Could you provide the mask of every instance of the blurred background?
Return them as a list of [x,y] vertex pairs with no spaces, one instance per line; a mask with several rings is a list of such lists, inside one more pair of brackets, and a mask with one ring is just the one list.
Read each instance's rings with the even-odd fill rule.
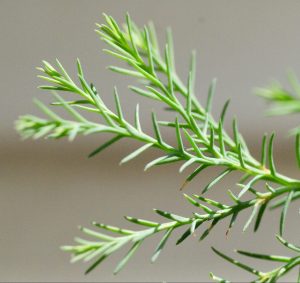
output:
[[[68,1],[0,0],[0,77],[1,83],[0,126],[1,137],[0,142],[0,280],[7,282],[28,281],[32,282],[65,281],[148,282],[153,281],[206,282],[210,271],[236,281],[247,281],[251,277],[212,254],[210,246],[214,246],[231,255],[235,248],[277,253],[286,252],[277,243],[274,235],[278,230],[278,211],[267,214],[260,231],[254,235],[251,230],[242,234],[241,228],[250,211],[243,214],[228,239],[224,238],[228,220],[219,225],[204,242],[200,243],[194,237],[175,248],[176,237],[172,238],[156,264],[150,264],[150,258],[160,237],[149,239],[119,275],[112,276],[112,269],[125,251],[119,251],[88,276],[83,275],[86,266],[82,264],[69,265],[69,255],[60,251],[59,247],[64,244],[71,244],[74,236],[81,235],[76,227],[80,224],[89,227],[92,220],[130,228],[122,216],[127,215],[157,220],[151,208],[159,208],[189,216],[194,209],[184,201],[178,189],[188,172],[178,174],[178,164],[157,168],[144,172],[142,167],[158,153],[150,152],[123,166],[118,166],[119,160],[138,146],[135,142],[128,141],[117,144],[92,159],[88,159],[87,155],[108,137],[104,136],[81,137],[70,143],[66,140],[31,140],[21,141],[14,129],[14,121],[22,114],[40,114],[31,101],[35,97],[45,101],[49,100],[49,94],[36,89],[40,82],[35,68],[45,59],[51,63],[58,57],[71,74],[75,74],[75,59],[79,57],[86,72],[87,78],[97,86],[108,105],[112,105],[112,88],[117,84],[126,115],[132,117],[136,101],[141,103],[145,112],[153,107],[160,117],[165,115],[160,105],[153,104],[129,92],[126,86],[134,80],[112,73],[105,68],[115,61],[100,51],[104,46],[94,31],[96,22],[103,23],[102,12],[110,14],[123,23],[126,11],[141,26],[151,20],[155,23],[160,41],[164,42],[166,27],[173,27],[177,68],[180,75],[186,79],[190,49],[198,50],[197,93],[200,101],[204,102],[211,78],[218,77],[217,91],[214,101],[214,114],[218,114],[224,102],[231,97],[230,115],[238,117],[240,129],[254,155],[258,155],[262,133],[276,131],[275,155],[277,166],[282,172],[294,177],[298,175],[293,154],[293,139],[288,137],[288,130],[298,125],[299,117],[264,117],[266,106],[261,99],[253,95],[253,88],[267,85],[274,78],[286,85],[286,71],[290,68],[299,73],[300,66],[299,51],[300,1],[257,1],[178,1],[174,0],[152,1],[135,0],[119,1]],[[293,219],[297,214],[297,206],[291,208],[288,225],[287,238],[291,241],[299,239],[299,219]],[[216,175],[216,171],[208,171],[199,177],[186,189],[188,193],[199,193],[202,187]],[[212,197],[229,202],[224,191],[232,186],[235,179],[229,177],[212,192]],[[148,113],[142,119],[144,129],[152,129]],[[292,282],[295,274],[289,274],[286,280]],[[271,266],[262,262],[260,268],[265,269]]]

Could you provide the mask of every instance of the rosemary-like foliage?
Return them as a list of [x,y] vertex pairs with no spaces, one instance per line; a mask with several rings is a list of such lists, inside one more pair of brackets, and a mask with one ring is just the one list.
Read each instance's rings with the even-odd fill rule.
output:
[[[282,207],[279,229],[280,238],[283,234],[285,221],[289,204],[300,197],[300,181],[284,175],[276,170],[273,154],[274,134],[262,138],[261,158],[257,160],[251,155],[243,138],[238,130],[237,121],[232,120],[233,137],[227,134],[223,126],[229,101],[225,103],[219,118],[215,120],[211,114],[212,101],[216,87],[216,80],[212,81],[208,91],[207,101],[203,105],[197,100],[194,87],[196,77],[195,52],[192,53],[189,71],[185,84],[176,73],[173,43],[170,30],[167,34],[167,43],[161,53],[153,24],[149,24],[142,29],[138,28],[127,14],[126,24],[122,29],[111,16],[104,15],[106,23],[97,26],[97,32],[108,47],[104,52],[126,63],[126,67],[114,66],[109,67],[113,72],[137,78],[140,84],[128,87],[136,94],[158,101],[174,112],[174,119],[170,121],[161,121],[153,111],[151,117],[153,134],[146,133],[142,128],[139,117],[139,105],[136,106],[134,123],[129,122],[122,110],[122,104],[116,88],[114,90],[115,110],[109,109],[94,86],[86,79],[81,63],[77,61],[77,82],[71,77],[58,60],[53,64],[45,62],[39,70],[43,73],[39,77],[47,83],[39,88],[52,91],[55,99],[51,106],[64,108],[73,119],[67,120],[61,117],[40,101],[36,101],[37,106],[48,116],[44,119],[30,115],[22,116],[16,123],[16,128],[24,138],[39,138],[44,137],[55,138],[68,137],[71,141],[79,134],[111,133],[113,137],[93,151],[90,156],[97,154],[112,144],[126,138],[137,140],[142,144],[139,148],[121,160],[122,163],[128,162],[152,147],[161,150],[161,156],[146,164],[145,169],[158,165],[176,162],[181,162],[180,172],[193,165],[197,168],[187,177],[182,188],[195,177],[208,167],[223,168],[223,172],[204,187],[200,195],[184,195],[185,199],[197,210],[190,216],[181,216],[162,210],[154,210],[166,220],[160,223],[126,216],[126,220],[144,228],[140,230],[129,230],[93,222],[94,229],[80,228],[83,233],[95,239],[93,241],[76,238],[77,245],[62,247],[73,254],[72,261],[93,261],[86,272],[90,272],[112,253],[126,245],[130,245],[129,251],[116,267],[115,273],[119,272],[143,242],[147,238],[157,233],[164,233],[152,257],[152,261],[156,260],[175,229],[186,228],[176,244],[179,244],[190,236],[198,228],[208,222],[208,226],[199,239],[204,239],[218,222],[227,217],[231,218],[227,234],[235,222],[240,212],[247,209],[251,210],[249,218],[244,227],[245,231],[254,221],[254,232],[258,229],[267,206],[275,200],[273,206]],[[241,189],[237,196],[228,190],[231,203],[227,204],[203,197],[203,194],[210,190],[225,177],[235,171],[241,172],[243,177],[236,182]],[[269,273],[255,272],[261,282],[273,282],[286,272],[273,271]],[[161,131],[163,127],[173,128],[177,141],[172,145],[165,140]],[[82,116],[85,111],[99,114],[103,119],[103,123],[95,123]],[[299,264],[299,254],[294,258],[275,257],[290,265],[286,271]],[[299,134],[296,138],[296,155],[300,165]],[[70,100],[64,97],[70,93],[77,95],[79,100]],[[255,184],[264,182],[265,191],[257,190]],[[107,230],[110,234],[102,233],[99,229]],[[242,268],[246,266],[229,260]],[[246,192],[249,198],[245,201],[243,197]],[[264,256],[268,259],[276,258],[272,256]],[[220,255],[228,260],[226,256],[216,251]],[[267,281],[271,276],[273,281]]]
[[[276,115],[282,115],[295,114],[300,112],[300,83],[297,78],[293,72],[289,72],[288,76],[288,80],[291,87],[291,91],[286,89],[278,82],[273,82],[270,86],[263,88],[256,88],[256,94],[262,97],[272,105],[266,112],[266,114],[271,116]],[[300,127],[291,130],[290,133],[292,134],[296,134],[300,133]]]
[[[295,245],[288,242],[280,236],[276,235],[277,240],[288,249],[294,252],[294,256],[290,257],[291,256],[284,256],[264,254],[250,252],[238,250],[236,252],[242,255],[249,257],[273,262],[278,262],[282,265],[272,270],[267,272],[263,272],[256,269],[240,262],[229,257],[217,250],[212,248],[215,253],[223,258],[229,262],[241,268],[254,275],[256,278],[253,282],[275,282],[282,277],[287,273],[300,264],[300,247]],[[211,277],[214,281],[221,282],[231,282],[224,279],[216,276],[211,272]],[[299,273],[297,281],[298,283],[300,280],[300,271]]]

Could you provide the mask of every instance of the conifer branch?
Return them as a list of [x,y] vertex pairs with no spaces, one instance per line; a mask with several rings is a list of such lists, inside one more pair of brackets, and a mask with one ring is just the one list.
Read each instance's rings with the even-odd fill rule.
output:
[[[135,106],[134,122],[130,122],[122,110],[122,103],[116,87],[113,92],[115,109],[108,107],[94,85],[85,76],[81,62],[77,60],[77,79],[72,78],[57,59],[55,65],[44,61],[42,67],[37,69],[43,74],[38,76],[46,83],[39,88],[51,91],[54,97],[53,103],[49,107],[37,100],[36,104],[47,117],[41,118],[30,115],[21,116],[16,123],[16,128],[23,138],[59,138],[66,137],[72,140],[79,134],[85,135],[103,133],[110,133],[113,137],[89,154],[93,157],[111,145],[125,138],[140,141],[140,147],[122,159],[120,163],[125,163],[135,158],[149,149],[158,148],[162,155],[146,164],[145,170],[154,166],[176,162],[181,162],[180,173],[192,165],[195,169],[186,178],[181,189],[208,167],[222,168],[222,172],[204,187],[200,195],[185,195],[186,200],[198,210],[189,217],[181,216],[161,210],[154,211],[169,221],[160,223],[129,217],[125,218],[130,222],[146,227],[144,230],[129,230],[93,222],[94,229],[80,228],[87,236],[93,237],[93,241],[76,238],[77,245],[62,247],[73,254],[72,263],[81,260],[85,262],[94,260],[86,272],[89,273],[111,254],[128,244],[132,247],[115,268],[115,273],[119,272],[142,244],[144,240],[159,232],[165,232],[154,253],[152,261],[156,260],[175,230],[186,227],[185,231],[177,241],[178,245],[208,221],[210,223],[198,240],[203,240],[217,223],[226,218],[231,217],[227,233],[231,230],[241,211],[252,210],[244,226],[244,231],[253,224],[255,232],[259,227],[267,207],[283,207],[279,223],[280,238],[283,233],[289,205],[300,197],[300,180],[281,174],[277,169],[273,153],[275,135],[262,137],[261,157],[257,159],[251,154],[238,128],[237,120],[233,119],[232,127],[233,137],[229,135],[224,128],[225,115],[230,101],[226,102],[217,121],[212,117],[211,110],[216,89],[216,79],[212,80],[208,90],[208,95],[205,103],[200,103],[196,97],[195,85],[196,75],[196,65],[195,52],[192,53],[190,66],[185,84],[176,73],[173,42],[171,32],[167,32],[167,41],[163,50],[160,50],[153,24],[149,24],[142,29],[138,28],[127,14],[126,25],[122,28],[111,16],[103,15],[107,23],[97,26],[97,32],[109,48],[103,50],[127,65],[124,66],[109,66],[110,70],[121,75],[133,76],[139,81],[139,85],[129,86],[132,92],[159,102],[168,110],[173,110],[174,118],[170,121],[162,121],[154,111],[151,115],[152,134],[145,132],[140,121],[139,105]],[[234,203],[226,204],[204,197],[203,194],[212,189],[221,181],[232,172],[242,173],[242,178],[235,183],[241,188],[237,196],[228,190],[228,194]],[[263,255],[264,259],[281,261],[287,264],[276,272],[262,273],[235,261],[215,250],[215,252],[227,260],[253,273],[261,279],[269,277],[264,282],[274,282],[292,268],[299,264],[298,255],[294,258],[278,257]],[[273,101],[293,101],[294,97],[278,87],[271,90],[260,90],[261,95]],[[172,129],[176,138],[174,143],[166,141],[163,130],[164,126]],[[300,165],[300,136],[298,133],[295,144],[297,161]],[[95,114],[102,119],[97,122],[91,121],[83,115],[88,112]],[[52,110],[59,107],[64,109],[71,119],[66,119]],[[255,188],[258,183],[265,184],[266,192]],[[295,90],[299,91],[300,87],[293,81]],[[252,196],[247,201],[243,200],[246,194]],[[108,234],[99,232],[98,228],[106,230]],[[222,282],[228,282],[215,276],[213,278]]]
[[[300,247],[293,244],[289,243],[280,236],[278,234],[277,237],[278,241],[288,249],[294,251],[294,256],[282,256],[276,255],[262,254],[237,250],[236,252],[242,255],[253,258],[273,262],[280,262],[282,265],[270,271],[265,272],[256,270],[256,269],[246,264],[240,262],[222,253],[214,248],[212,248],[215,253],[227,261],[236,266],[243,269],[256,276],[256,279],[250,282],[257,282],[261,283],[266,282],[276,282],[285,275],[293,269],[300,266]],[[221,282],[231,282],[224,279],[216,276],[211,272],[211,277],[214,281]],[[300,278],[299,276],[297,281],[298,283]]]

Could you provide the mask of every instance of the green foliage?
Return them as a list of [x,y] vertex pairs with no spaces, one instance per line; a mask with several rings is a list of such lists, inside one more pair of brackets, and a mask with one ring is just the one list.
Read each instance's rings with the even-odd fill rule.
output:
[[[244,231],[247,229],[256,217],[256,223],[261,221],[265,207],[274,199],[298,189],[298,187],[281,187],[273,192],[267,192],[261,193],[257,191],[252,191],[256,194],[250,199],[244,202],[234,197],[234,203],[229,205],[224,204],[214,200],[209,199],[196,195],[191,196],[185,195],[186,200],[197,208],[197,212],[193,212],[193,216],[189,217],[180,216],[170,212],[156,209],[155,212],[169,221],[160,223],[131,217],[125,217],[126,220],[140,226],[146,227],[146,229],[133,231],[110,226],[94,222],[91,224],[97,228],[111,232],[116,236],[108,236],[98,231],[81,228],[80,231],[96,239],[92,242],[76,238],[77,245],[73,246],[65,246],[62,250],[72,252],[74,256],[72,262],[79,260],[88,261],[98,257],[99,261],[96,260],[94,264],[86,271],[89,272],[102,262],[102,260],[112,254],[113,252],[127,244],[130,244],[134,250],[146,239],[155,234],[165,231],[165,233],[157,247],[151,261],[155,261],[165,245],[167,240],[175,229],[184,228],[186,229],[176,242],[178,245],[195,232],[196,229],[208,222],[208,227],[199,238],[199,241],[203,240],[211,231],[214,226],[220,221],[230,216],[235,218],[240,212],[252,208],[254,212],[263,207],[263,212],[257,214],[252,212],[244,227]],[[125,256],[127,263],[133,253]],[[121,271],[117,266],[115,272]],[[259,224],[256,224],[255,229],[256,231]],[[233,226],[232,222],[228,230]],[[121,261],[123,267],[125,262]]]
[[[269,115],[285,115],[299,113],[300,111],[300,83],[297,78],[293,72],[289,72],[288,77],[289,82],[291,87],[291,91],[284,88],[281,84],[277,82],[273,82],[269,87],[261,88],[256,88],[256,94],[262,97],[271,104],[271,106],[266,113]],[[296,134],[299,132],[299,128],[294,128],[296,129],[291,130],[291,134]]]
[[[294,245],[288,242],[278,235],[277,236],[278,241],[288,249],[294,252],[294,256],[290,257],[286,256],[271,255],[267,254],[262,254],[237,250],[236,252],[242,255],[249,257],[273,262],[277,262],[282,263],[282,265],[270,271],[266,272],[259,271],[252,267],[246,264],[244,264],[222,253],[214,248],[212,248],[215,253],[227,261],[243,269],[256,276],[256,278],[253,282],[276,282],[287,273],[296,267],[300,265],[300,257],[299,253],[300,251],[300,247]],[[231,282],[224,279],[216,276],[211,272],[211,277],[214,281],[221,282]],[[300,278],[299,276],[297,282],[299,282]]]
[[[105,15],[106,24],[97,25],[97,32],[108,47],[105,52],[123,62],[125,66],[109,66],[110,71],[139,79],[139,85],[128,86],[134,93],[159,102],[174,113],[174,120],[162,122],[154,111],[151,115],[153,134],[146,133],[142,128],[140,121],[139,106],[135,108],[134,123],[129,122],[122,110],[122,104],[116,88],[114,90],[115,110],[110,109],[105,103],[93,84],[86,79],[81,63],[77,60],[77,77],[74,81],[58,60],[53,64],[43,61],[43,67],[37,68],[44,74],[39,77],[47,83],[39,88],[52,91],[55,100],[51,106],[63,108],[73,118],[69,121],[59,116],[42,103],[37,101],[37,105],[48,118],[44,119],[29,115],[20,117],[16,124],[16,128],[24,138],[39,138],[43,137],[56,138],[67,137],[71,140],[80,134],[86,135],[105,132],[112,134],[112,138],[93,151],[89,156],[94,156],[114,143],[126,138],[136,140],[142,143],[140,147],[122,159],[120,163],[125,163],[135,158],[150,148],[158,148],[162,155],[146,164],[145,170],[154,166],[176,162],[181,162],[180,173],[190,166],[195,166],[194,170],[186,179],[181,190],[207,167],[222,168],[222,172],[203,188],[201,195],[184,195],[185,199],[197,210],[189,217],[181,216],[162,210],[155,210],[166,222],[154,222],[126,216],[126,220],[144,228],[140,230],[129,230],[93,222],[94,229],[80,228],[82,232],[93,239],[93,241],[76,238],[76,244],[72,246],[64,246],[63,250],[73,253],[72,262],[81,261],[92,262],[86,273],[90,272],[113,253],[126,245],[130,246],[129,251],[116,267],[115,273],[119,272],[147,238],[160,232],[164,233],[152,257],[152,261],[156,261],[175,229],[186,228],[176,243],[180,244],[207,222],[208,226],[198,240],[203,240],[221,220],[231,218],[226,235],[233,226],[240,212],[246,210],[251,210],[243,230],[248,229],[253,223],[255,232],[259,227],[267,207],[283,207],[279,224],[279,232],[282,237],[289,204],[300,197],[300,181],[281,174],[276,170],[273,153],[274,133],[268,138],[266,134],[262,140],[261,157],[259,161],[252,156],[238,128],[236,118],[232,122],[233,138],[224,130],[224,121],[229,102],[225,103],[219,119],[215,121],[211,114],[212,102],[216,89],[216,79],[211,82],[204,108],[195,97],[195,81],[196,67],[195,52],[191,56],[191,62],[185,85],[176,73],[173,42],[171,32],[167,32],[167,42],[162,53],[159,48],[154,27],[151,23],[142,29],[138,28],[127,14],[126,24],[122,29],[112,17]],[[242,178],[235,183],[241,188],[237,196],[228,190],[231,203],[224,204],[216,200],[206,198],[202,195],[212,189],[224,178],[233,172],[241,172]],[[162,131],[164,127],[172,128],[176,138],[174,144],[166,141]],[[81,113],[90,112],[102,117],[101,123],[89,121]],[[273,95],[265,91],[264,97],[275,97],[279,101],[287,101],[287,94]],[[299,164],[299,135],[296,137],[296,155]],[[290,268],[299,265],[299,261],[289,261],[285,259]],[[72,100],[59,96],[58,92],[66,98],[73,93],[78,99]],[[258,183],[265,184],[265,190],[255,188]],[[233,263],[237,262],[216,251],[221,256]],[[254,270],[241,264],[235,264],[249,271]],[[280,276],[274,277],[272,282],[284,274],[280,271]],[[260,276],[264,273],[255,271],[255,275]],[[244,195],[248,195],[248,200],[243,200]],[[106,230],[108,234],[104,233],[98,229]],[[275,258],[266,255],[265,259]]]

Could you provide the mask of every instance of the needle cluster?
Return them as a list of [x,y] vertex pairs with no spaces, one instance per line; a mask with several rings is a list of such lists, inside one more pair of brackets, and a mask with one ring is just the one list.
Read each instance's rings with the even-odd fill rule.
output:
[[[244,225],[244,231],[253,223],[255,232],[259,227],[267,207],[281,207],[282,211],[279,223],[279,241],[298,254],[292,258],[243,252],[238,252],[248,256],[285,263],[282,267],[266,273],[258,271],[234,260],[214,249],[218,255],[236,265],[253,273],[259,282],[274,282],[295,266],[300,265],[299,248],[286,242],[282,237],[284,230],[284,225],[290,203],[300,198],[300,181],[281,174],[276,168],[273,154],[274,134],[262,138],[261,156],[258,160],[251,154],[245,141],[239,131],[236,119],[232,121],[232,138],[223,127],[229,101],[225,103],[218,119],[213,118],[211,112],[212,103],[216,88],[216,79],[212,80],[208,90],[207,100],[203,104],[198,101],[195,90],[196,72],[195,52],[192,52],[189,71],[186,77],[186,84],[181,80],[176,72],[172,34],[168,30],[166,43],[163,50],[160,49],[153,24],[148,25],[140,30],[127,14],[126,23],[122,28],[111,16],[104,15],[106,23],[97,26],[96,32],[107,45],[105,52],[123,62],[125,66],[109,66],[110,70],[116,73],[136,78],[140,84],[129,87],[132,92],[158,102],[175,114],[173,120],[163,122],[154,111],[151,115],[152,133],[147,133],[141,126],[139,104],[135,107],[133,124],[126,117],[117,88],[113,90],[115,105],[114,110],[108,107],[93,83],[86,78],[80,60],[76,62],[77,78],[73,79],[58,60],[53,64],[44,61],[39,76],[46,84],[40,86],[41,89],[50,91],[55,98],[49,107],[36,99],[36,104],[47,117],[41,118],[31,115],[21,116],[16,123],[16,128],[24,138],[56,138],[68,137],[71,141],[79,134],[85,135],[103,133],[110,133],[113,137],[93,151],[90,156],[94,156],[114,143],[126,138],[140,141],[140,147],[122,159],[120,163],[125,163],[135,158],[147,150],[155,148],[160,150],[161,156],[145,164],[145,170],[158,165],[180,162],[180,172],[193,165],[194,169],[187,177],[181,189],[208,167],[222,168],[222,172],[203,188],[200,195],[183,195],[196,211],[190,216],[182,216],[163,210],[153,210],[163,218],[164,222],[156,222],[130,217],[124,218],[142,228],[137,230],[124,229],[96,222],[92,223],[93,229],[80,227],[81,231],[94,240],[75,238],[76,244],[71,246],[64,246],[63,250],[73,253],[72,261],[92,262],[86,273],[90,272],[109,256],[126,245],[130,245],[130,249],[116,267],[115,273],[119,272],[147,238],[158,233],[164,233],[153,254],[152,261],[157,259],[174,230],[184,228],[182,236],[177,240],[177,244],[183,242],[201,226],[208,225],[198,240],[203,240],[220,221],[226,218],[231,218],[227,233],[231,229],[241,211],[250,210],[249,218]],[[229,190],[230,203],[226,204],[204,197],[205,193],[212,189],[226,176],[234,172],[241,172],[242,178],[235,183],[241,188],[237,195]],[[277,87],[270,89],[260,89],[261,95],[275,102],[287,101],[292,105],[293,96]],[[172,128],[177,141],[172,144],[165,139],[161,130],[165,127]],[[83,115],[88,112],[101,116],[101,122],[92,122]],[[70,115],[69,119],[63,118],[51,109],[62,108]],[[297,134],[295,154],[300,165],[300,138]],[[255,188],[257,183],[263,183],[265,190]],[[223,282],[228,281],[212,275],[213,279]],[[70,99],[71,94],[77,99]],[[287,112],[292,112],[290,105]]]

